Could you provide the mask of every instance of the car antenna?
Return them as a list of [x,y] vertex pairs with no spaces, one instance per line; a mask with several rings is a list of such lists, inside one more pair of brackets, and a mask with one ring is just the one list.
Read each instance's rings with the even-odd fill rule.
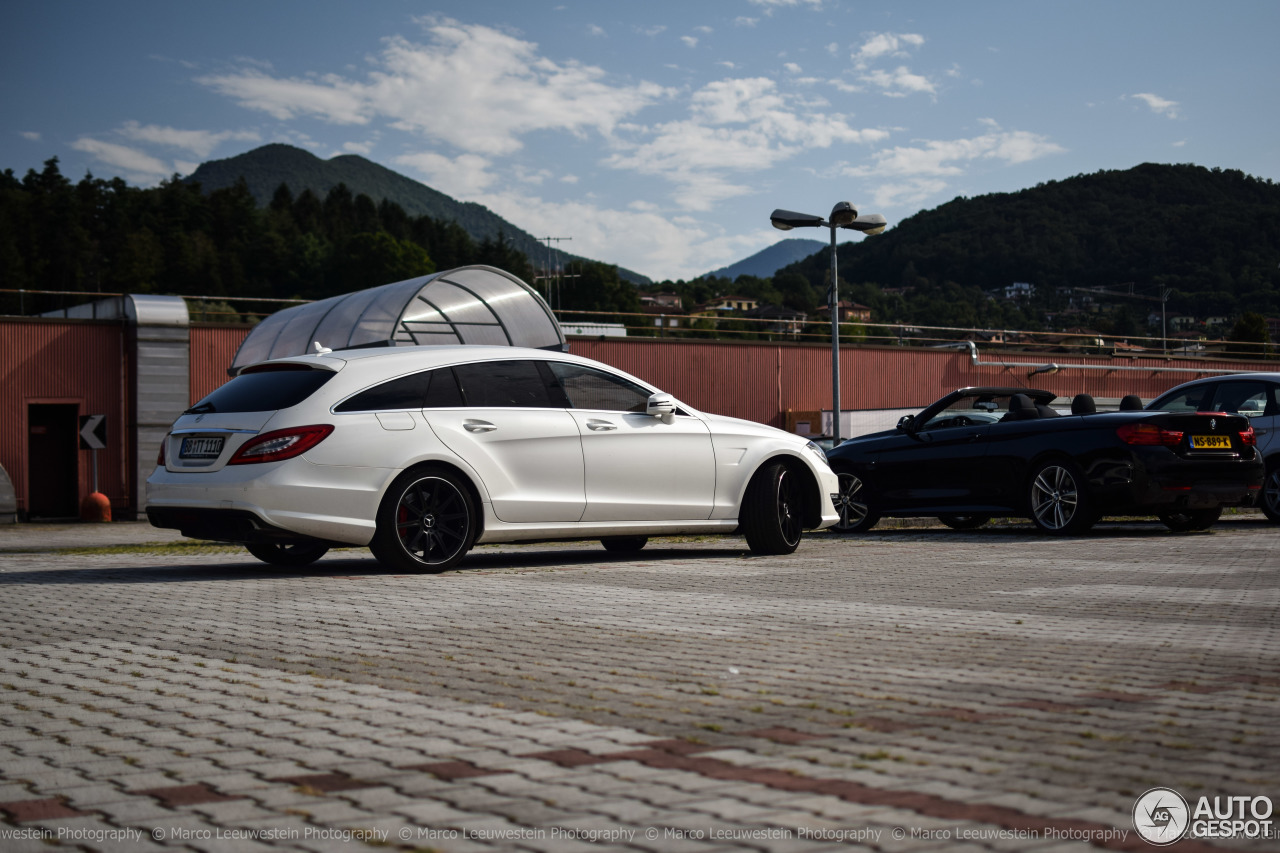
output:
[[316,355],[323,355],[332,352],[332,349],[322,346],[319,341],[314,341],[313,344]]

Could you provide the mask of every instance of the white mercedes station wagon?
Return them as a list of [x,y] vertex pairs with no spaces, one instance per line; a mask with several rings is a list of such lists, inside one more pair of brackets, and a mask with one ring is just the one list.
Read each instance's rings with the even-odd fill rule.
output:
[[163,443],[158,466],[146,484],[150,523],[195,538],[243,543],[260,560],[279,565],[307,565],[335,546],[368,546],[382,563],[397,570],[439,572],[456,565],[474,544],[555,539],[599,539],[609,551],[638,551],[653,535],[742,533],[755,554],[793,553],[804,529],[828,528],[839,519],[831,501],[839,486],[820,448],[803,438],[749,421],[701,413],[634,377],[588,359],[544,350],[473,346],[425,346],[336,351],[271,360],[251,365],[179,417]]

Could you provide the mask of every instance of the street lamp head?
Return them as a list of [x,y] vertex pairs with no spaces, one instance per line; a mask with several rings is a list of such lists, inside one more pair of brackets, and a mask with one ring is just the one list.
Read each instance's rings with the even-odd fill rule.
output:
[[832,210],[829,219],[831,225],[837,227],[847,227],[857,219],[858,215],[858,211],[850,202],[844,201],[836,204]]
[[770,216],[772,226],[780,230],[787,231],[797,227],[816,227],[828,224],[817,216],[777,208]]
[[882,233],[887,225],[887,221],[883,215],[877,214],[865,214],[857,217],[849,223],[839,226],[846,229],[859,231],[869,235],[876,235]]

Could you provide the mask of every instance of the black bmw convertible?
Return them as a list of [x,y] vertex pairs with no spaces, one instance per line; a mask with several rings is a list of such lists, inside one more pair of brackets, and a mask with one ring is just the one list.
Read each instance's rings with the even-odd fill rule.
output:
[[995,516],[1025,516],[1046,534],[1071,535],[1084,533],[1103,516],[1157,515],[1172,531],[1203,530],[1216,523],[1224,507],[1255,505],[1265,469],[1247,416],[1219,412],[1097,411],[1093,399],[1083,393],[1070,402],[1070,415],[1049,405],[1057,398],[1052,392],[1023,388],[973,387],[953,391],[918,414],[904,416],[895,429],[851,439],[828,452],[829,462],[839,476],[840,491],[835,500],[841,519],[834,530],[851,533],[867,531],[883,517],[935,516],[954,529],[977,528]]

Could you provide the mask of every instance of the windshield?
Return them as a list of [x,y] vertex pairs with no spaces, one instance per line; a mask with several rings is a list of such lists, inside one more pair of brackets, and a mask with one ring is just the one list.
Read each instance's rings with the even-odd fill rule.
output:
[[1005,394],[982,394],[961,397],[951,402],[946,408],[936,412],[919,427],[920,431],[993,423],[999,421],[1009,410],[1011,395]]

